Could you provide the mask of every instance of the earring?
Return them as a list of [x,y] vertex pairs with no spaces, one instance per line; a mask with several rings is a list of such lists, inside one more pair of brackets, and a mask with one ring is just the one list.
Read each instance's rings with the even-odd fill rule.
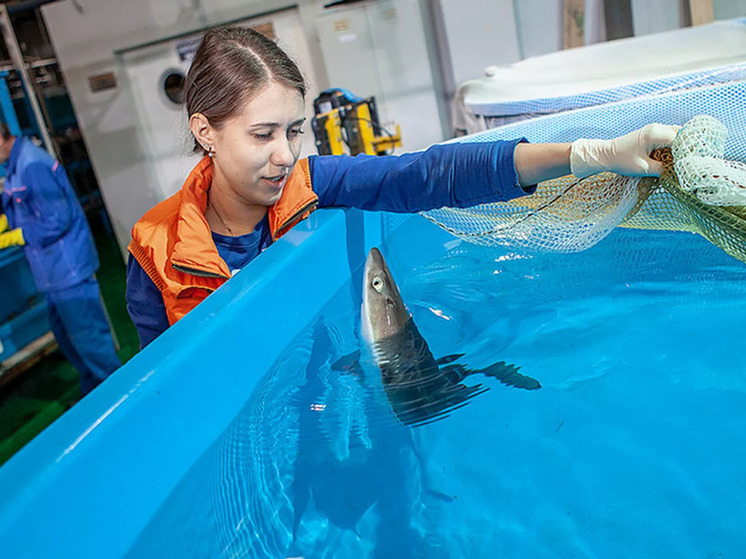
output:
[[213,145],[209,145],[207,149],[207,154],[210,158],[214,157]]

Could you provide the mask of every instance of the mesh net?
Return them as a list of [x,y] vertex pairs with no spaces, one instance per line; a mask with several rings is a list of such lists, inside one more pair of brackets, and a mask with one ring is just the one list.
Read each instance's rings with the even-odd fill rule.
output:
[[660,179],[624,177],[610,173],[602,173],[581,180],[568,176],[540,183],[535,194],[508,202],[492,203],[465,209],[447,208],[425,212],[425,216],[455,235],[476,244],[517,246],[549,251],[578,252],[596,244],[618,226],[643,229],[686,231],[699,234],[734,257],[746,262],[746,149],[746,117],[741,102],[746,94],[746,79],[724,84],[711,84],[669,94],[648,96],[622,102],[575,110],[516,123],[455,141],[486,141],[523,137],[535,142],[571,141],[579,137],[612,138],[654,121],[683,126],[670,150],[661,150],[654,155],[663,162],[666,169]]

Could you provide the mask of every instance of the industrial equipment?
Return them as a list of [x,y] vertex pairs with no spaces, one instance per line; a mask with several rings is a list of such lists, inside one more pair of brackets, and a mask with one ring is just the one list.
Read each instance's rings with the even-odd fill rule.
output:
[[50,328],[46,302],[42,295],[36,290],[31,273],[22,250],[14,247],[0,250],[0,388],[4,385],[29,364],[42,356],[47,354],[56,347]]
[[400,128],[397,123],[394,135],[380,124],[374,97],[361,98],[342,88],[324,90],[314,101],[315,116],[311,122],[319,155],[338,155],[345,154],[356,155],[362,153],[373,155],[386,155],[402,145]]

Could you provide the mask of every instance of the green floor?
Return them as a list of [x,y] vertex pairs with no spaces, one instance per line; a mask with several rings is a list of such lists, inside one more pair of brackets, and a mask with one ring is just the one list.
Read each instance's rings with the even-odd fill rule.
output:
[[[4,462],[79,400],[79,377],[76,371],[57,350],[42,361],[23,373],[20,377],[1,389],[0,396],[0,464]],[[114,237],[109,235],[99,235],[96,239],[101,264],[97,275],[104,300],[120,346],[118,354],[123,363],[128,360],[138,351],[138,340],[136,331],[127,314],[125,300],[125,266],[118,246]]]

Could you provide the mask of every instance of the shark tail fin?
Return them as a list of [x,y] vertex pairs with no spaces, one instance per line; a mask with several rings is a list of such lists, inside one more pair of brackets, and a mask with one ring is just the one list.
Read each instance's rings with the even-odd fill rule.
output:
[[504,361],[493,363],[493,364],[484,369],[475,372],[480,372],[487,376],[495,378],[506,385],[528,390],[534,390],[542,387],[538,380],[518,372],[519,368],[513,364],[509,364]]

